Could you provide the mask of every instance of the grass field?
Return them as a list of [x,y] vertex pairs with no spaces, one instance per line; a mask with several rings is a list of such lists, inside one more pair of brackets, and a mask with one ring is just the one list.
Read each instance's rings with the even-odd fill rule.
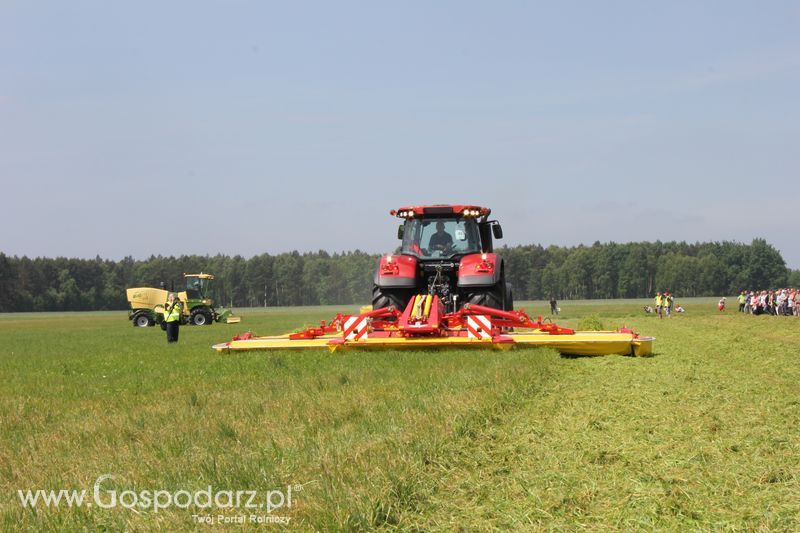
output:
[[[688,312],[666,321],[642,314],[643,301],[561,302],[563,323],[576,327],[584,317],[596,315],[608,328],[625,325],[657,338],[654,357],[565,358],[550,350],[343,353],[303,352],[216,354],[210,346],[248,328],[260,334],[279,333],[332,317],[335,308],[240,310],[243,324],[182,328],[180,344],[168,346],[160,328],[133,329],[123,313],[17,314],[0,316],[0,530],[166,530],[207,529],[192,516],[266,516],[264,509],[230,508],[101,508],[95,505],[23,508],[17,490],[84,489],[90,493],[98,477],[109,474],[102,491],[215,491],[256,490],[260,498],[271,490],[292,491],[292,503],[268,514],[292,518],[289,526],[309,529],[671,529],[799,529],[800,515],[800,319],[742,316],[732,310],[720,315],[711,299],[681,300]],[[520,304],[536,314],[545,312],[544,302]]]

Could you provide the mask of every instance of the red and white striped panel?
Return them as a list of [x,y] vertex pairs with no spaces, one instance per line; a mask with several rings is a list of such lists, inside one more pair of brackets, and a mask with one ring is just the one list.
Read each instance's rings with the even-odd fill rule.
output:
[[356,316],[354,317],[350,317],[345,321],[343,331],[343,336],[345,340],[355,340],[366,339],[368,336],[368,326],[369,322],[367,317]]
[[485,339],[492,339],[492,327],[490,318],[484,315],[469,315],[467,318],[467,322],[468,338]]

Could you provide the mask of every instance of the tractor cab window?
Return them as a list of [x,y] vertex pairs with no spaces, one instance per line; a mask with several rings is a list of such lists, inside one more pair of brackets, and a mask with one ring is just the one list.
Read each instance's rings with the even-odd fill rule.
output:
[[194,277],[186,278],[186,291],[188,299],[201,299],[205,298],[206,291],[208,280]]
[[476,222],[471,219],[439,218],[427,219],[415,219],[407,220],[401,252],[405,254],[414,255],[423,259],[428,258],[441,258],[480,252],[480,238]]

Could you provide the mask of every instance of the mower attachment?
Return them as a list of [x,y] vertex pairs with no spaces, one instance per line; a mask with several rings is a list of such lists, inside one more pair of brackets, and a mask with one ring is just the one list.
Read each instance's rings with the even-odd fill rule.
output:
[[545,346],[554,348],[563,354],[582,355],[605,355],[614,354],[643,356],[652,354],[653,337],[643,337],[625,328],[615,331],[577,331],[550,323],[544,323],[541,316],[534,322],[523,310],[507,311],[469,303],[454,313],[444,314],[444,307],[437,295],[421,294],[411,298],[403,313],[392,307],[363,312],[357,315],[338,314],[328,323],[322,321],[320,325],[287,335],[258,337],[249,333],[236,337],[231,341],[212,346],[218,352],[256,350],[314,348],[327,348],[331,351],[352,348],[372,349],[474,347],[506,350],[516,346]]

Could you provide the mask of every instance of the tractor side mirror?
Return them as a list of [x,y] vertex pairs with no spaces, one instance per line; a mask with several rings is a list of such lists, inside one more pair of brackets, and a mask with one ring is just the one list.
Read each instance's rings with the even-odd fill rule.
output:
[[404,235],[404,224],[400,224],[402,225],[399,225],[397,233],[397,238],[401,240],[403,239]]
[[496,223],[492,225],[492,232],[495,239],[502,239],[503,237],[503,233],[501,225],[498,223]]

